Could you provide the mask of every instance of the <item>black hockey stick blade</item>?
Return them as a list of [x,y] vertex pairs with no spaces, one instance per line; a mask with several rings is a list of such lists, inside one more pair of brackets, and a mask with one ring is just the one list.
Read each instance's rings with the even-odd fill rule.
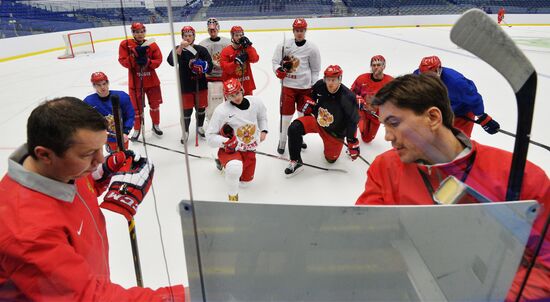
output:
[[[302,162],[302,165],[313,168],[326,171],[339,172],[344,173],[348,173],[347,171],[343,169],[333,168],[327,168],[314,165]],[[290,162],[290,160],[281,156],[271,154],[256,150],[255,153],[258,154],[278,159],[285,161]]]
[[510,84],[515,94],[518,108],[517,130],[513,156],[507,189],[506,200],[516,200],[520,199],[520,194],[529,143],[537,84],[537,75],[533,66],[524,54],[496,22],[479,9],[471,9],[462,15],[456,22],[451,31],[451,40],[460,47],[471,52],[496,69]]
[[121,110],[120,105],[120,100],[119,95],[113,94],[112,94],[110,98],[112,107],[114,122],[117,145],[119,151],[124,151],[123,133],[122,126]]

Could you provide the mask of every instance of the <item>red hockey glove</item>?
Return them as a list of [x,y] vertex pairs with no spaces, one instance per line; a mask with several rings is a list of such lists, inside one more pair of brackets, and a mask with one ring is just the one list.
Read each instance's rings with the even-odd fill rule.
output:
[[104,202],[99,206],[101,207],[123,215],[129,222],[136,213],[139,204],[140,204],[150,188],[154,172],[154,166],[148,162],[147,158],[142,157],[138,161],[126,160],[122,168],[112,176],[110,185],[107,193],[104,198]]
[[223,143],[223,148],[226,153],[234,153],[238,143],[236,136],[234,135],[234,131],[232,127],[228,124],[224,124],[224,125],[220,130],[220,135],[224,137],[229,138],[226,142]]
[[305,102],[303,106],[299,111],[303,113],[305,115],[311,115],[316,104],[316,102],[311,98],[306,96],[304,99]]
[[360,154],[360,151],[359,142],[357,138],[346,138],[347,143],[348,153],[352,160],[354,160],[358,158]]
[[488,114],[484,113],[483,114],[479,116],[475,122],[481,125],[486,132],[490,134],[494,134],[497,133],[500,128],[500,127],[499,123],[492,119]]
[[223,143],[225,153],[234,153],[238,144],[238,142],[236,136],[232,136],[232,137],[227,140],[227,141]]
[[279,67],[276,71],[276,74],[277,78],[281,79],[281,80],[285,78],[287,74],[287,72],[283,67]]
[[366,108],[367,104],[365,100],[361,95],[357,94],[356,96],[356,100],[358,105],[358,108],[361,110],[366,110]]
[[133,151],[128,150],[126,151],[120,151],[114,152],[105,157],[104,162],[100,165],[97,168],[92,174],[93,179],[100,184],[104,183],[107,185],[112,175],[120,170],[123,166],[128,157],[132,159],[135,155]]

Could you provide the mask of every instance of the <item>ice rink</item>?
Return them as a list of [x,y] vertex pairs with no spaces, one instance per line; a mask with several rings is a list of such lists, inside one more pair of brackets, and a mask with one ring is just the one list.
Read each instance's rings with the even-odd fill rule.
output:
[[[413,72],[423,56],[436,55],[441,58],[443,65],[457,70],[475,82],[485,102],[485,110],[507,131],[516,133],[516,101],[512,90],[502,76],[484,62],[453,44],[449,38],[450,27],[397,28],[328,30],[309,30],[307,40],[315,43],[320,48],[323,71],[329,64],[338,64],[344,69],[343,82],[348,88],[358,75],[369,71],[370,56],[383,54],[387,61],[386,73],[395,76]],[[26,139],[26,120],[32,109],[43,100],[61,96],[75,96],[82,99],[94,91],[89,80],[91,72],[102,71],[109,75],[112,90],[127,90],[127,70],[117,62],[119,39],[95,44],[97,53],[66,60],[58,60],[61,51],[32,56],[1,63],[0,118],[1,139],[0,146],[0,173],[6,173],[8,155]],[[152,147],[147,147],[147,153],[155,164],[156,170],[153,189],[139,208],[136,220],[143,275],[145,285],[153,288],[168,284],[160,241],[158,220],[160,221],[171,282],[187,284],[186,268],[180,219],[177,209],[178,202],[190,197],[184,155]],[[283,171],[287,163],[281,160],[258,155],[256,173],[253,183],[239,192],[240,202],[290,204],[351,206],[362,191],[366,178],[367,165],[359,160],[352,162],[345,154],[345,147],[340,159],[330,167],[345,169],[348,173],[327,172],[308,168],[294,178],[286,179]],[[538,72],[538,90],[531,139],[550,146],[549,126],[550,101],[550,26],[504,28],[526,53]],[[257,88],[255,94],[261,98],[267,107],[269,120],[269,133],[266,141],[259,146],[260,151],[275,154],[278,140],[280,83],[272,71],[271,60],[276,45],[292,35],[291,31],[248,32],[244,29],[260,56],[260,61],[252,66]],[[149,142],[182,151],[183,147],[180,143],[181,132],[175,73],[172,67],[164,61],[157,71],[161,81],[164,102],[161,108],[161,127],[165,134],[161,139],[152,134],[150,118],[146,113],[146,138]],[[136,285],[126,222],[121,216],[104,211],[107,219],[110,248],[110,261],[112,280],[126,287]],[[189,158],[193,199],[227,201],[224,178],[216,168],[212,159]],[[323,158],[321,138],[311,133],[304,138],[309,147],[303,153],[303,159],[306,163],[329,167]],[[476,125],[472,137],[479,142],[512,151],[514,139],[500,133],[489,135]],[[375,140],[369,144],[361,143],[361,154],[371,162],[377,155],[390,148],[390,144],[384,140],[384,128],[381,127]],[[550,173],[550,152],[532,144],[529,148],[528,159]],[[188,145],[190,153],[205,156],[213,156],[218,151],[207,146],[206,141],[199,140],[200,146],[195,148],[194,117]],[[156,40],[166,58],[171,49],[170,36],[157,36]],[[131,148],[141,153],[146,153],[141,144],[133,143]],[[197,43],[208,36],[203,33],[196,36]],[[157,217],[155,211],[154,194],[156,198]]]

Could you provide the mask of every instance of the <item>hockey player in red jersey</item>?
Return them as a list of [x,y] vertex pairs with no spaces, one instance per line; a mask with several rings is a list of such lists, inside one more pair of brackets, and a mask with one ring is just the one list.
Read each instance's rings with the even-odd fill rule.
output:
[[505,10],[502,6],[498,11],[497,20],[498,20],[498,24],[499,24],[503,21],[505,14]]
[[222,70],[222,80],[225,81],[231,78],[238,78],[243,87],[245,95],[252,95],[256,87],[255,84],[251,68],[251,63],[256,63],[260,60],[256,50],[252,45],[252,43],[244,34],[244,29],[240,26],[233,26],[230,31],[231,37],[231,44],[223,49],[220,55],[220,63]]
[[[313,84],[318,80],[321,67],[321,59],[317,46],[310,41],[305,39],[307,28],[307,23],[305,19],[301,18],[296,18],[293,23],[293,30],[294,38],[286,40],[275,48],[272,63],[273,70],[276,76],[281,80],[282,86],[280,105],[281,122],[277,152],[280,154],[284,153],[286,146],[288,128],[296,109],[304,106],[304,98],[310,95]],[[298,116],[304,116],[300,112]]]
[[371,106],[373,96],[385,85],[391,81],[393,77],[383,73],[386,66],[386,59],[381,55],[375,55],[370,60],[371,73],[360,74],[351,86],[351,90],[356,94],[359,107],[359,116],[360,114],[359,128],[362,140],[367,143],[371,142],[375,137],[380,126],[380,122],[377,117],[378,111]]
[[[182,40],[180,44],[176,49],[182,94],[183,104],[183,112],[182,137],[180,141],[182,144],[186,144],[189,134],[189,128],[193,111],[193,107],[197,112],[196,117],[197,135],[204,137],[205,133],[203,126],[205,118],[205,111],[208,104],[206,74],[211,73],[212,64],[212,60],[206,48],[195,44],[195,29],[190,26],[184,26],[181,30]],[[172,66],[175,66],[171,51],[166,61]],[[197,99],[197,104],[195,104],[195,96]]]
[[[494,202],[505,201],[512,157],[510,152],[480,144],[470,139],[462,132],[453,127],[453,114],[446,88],[440,79],[432,75],[419,75],[411,74],[396,78],[380,90],[375,97],[373,104],[379,107],[380,119],[385,126],[385,139],[391,143],[392,149],[376,157],[368,171],[364,192],[358,198],[356,204],[361,205],[434,205],[433,193],[438,189],[440,182],[451,174]],[[530,162],[526,162],[520,200],[537,200],[542,206],[542,211],[536,220],[523,259],[507,297],[506,301],[514,301],[517,295],[527,265],[530,261],[544,223],[550,213],[550,180],[543,170]],[[550,295],[550,233],[546,233],[545,242],[525,288],[523,299],[517,301],[546,301]]]
[[146,46],[142,46],[147,40],[145,39],[146,29],[142,23],[134,22],[131,27],[133,38],[122,41],[119,46],[119,63],[123,66],[128,69],[129,92],[135,112],[134,131],[130,140],[137,140],[140,134],[141,128],[141,120],[145,104],[142,102],[145,98],[143,94],[147,95],[150,116],[152,121],[152,131],[160,137],[163,133],[159,127],[160,121],[160,105],[162,101],[160,82],[155,70],[159,67],[162,62],[162,54],[157,44],[153,42]]
[[109,80],[106,74],[102,72],[93,72],[90,79],[96,92],[86,97],[83,101],[90,105],[106,118],[108,125],[109,134],[106,146],[108,152],[117,151],[117,146],[114,117],[110,97],[113,95],[118,95],[120,102],[121,116],[124,135],[123,136],[125,149],[128,149],[128,135],[133,126],[135,115],[133,107],[130,98],[125,91],[109,90]]
[[256,162],[255,151],[259,143],[265,140],[268,133],[266,107],[257,96],[245,96],[240,82],[235,78],[224,81],[224,95],[227,101],[217,106],[208,127],[207,134],[207,141],[211,147],[219,148],[218,153],[219,161],[225,169],[225,179],[227,184],[229,201],[238,201],[238,186],[249,184],[254,178]]
[[284,171],[287,176],[294,176],[303,169],[301,154],[301,147],[303,140],[303,135],[310,133],[318,133],[323,141],[325,158],[329,163],[333,163],[339,158],[345,139],[350,157],[354,161],[360,154],[359,142],[356,135],[359,118],[355,94],[341,83],[343,72],[339,65],[330,65],[324,72],[324,78],[316,82],[312,88],[311,96],[306,98],[304,106],[299,110],[305,115],[293,121],[289,127],[288,134],[289,153],[291,161],[289,165]]

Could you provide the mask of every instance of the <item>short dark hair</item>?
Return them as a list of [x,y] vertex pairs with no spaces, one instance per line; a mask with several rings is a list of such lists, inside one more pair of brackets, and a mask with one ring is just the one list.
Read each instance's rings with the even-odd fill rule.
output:
[[79,99],[74,97],[62,97],[46,101],[33,110],[27,121],[27,144],[28,152],[33,158],[37,158],[34,149],[38,146],[42,146],[50,149],[54,151],[56,155],[61,156],[73,143],[72,139],[75,132],[80,129],[85,129],[95,131],[107,130],[107,123],[104,117],[97,111],[86,103]]
[[436,107],[441,111],[443,124],[446,128],[453,129],[454,114],[451,107],[447,89],[443,82],[436,75],[428,74],[407,74],[396,78],[387,84],[376,94],[372,104],[377,106],[389,102],[399,108],[407,108],[419,115],[422,114],[431,107]]

